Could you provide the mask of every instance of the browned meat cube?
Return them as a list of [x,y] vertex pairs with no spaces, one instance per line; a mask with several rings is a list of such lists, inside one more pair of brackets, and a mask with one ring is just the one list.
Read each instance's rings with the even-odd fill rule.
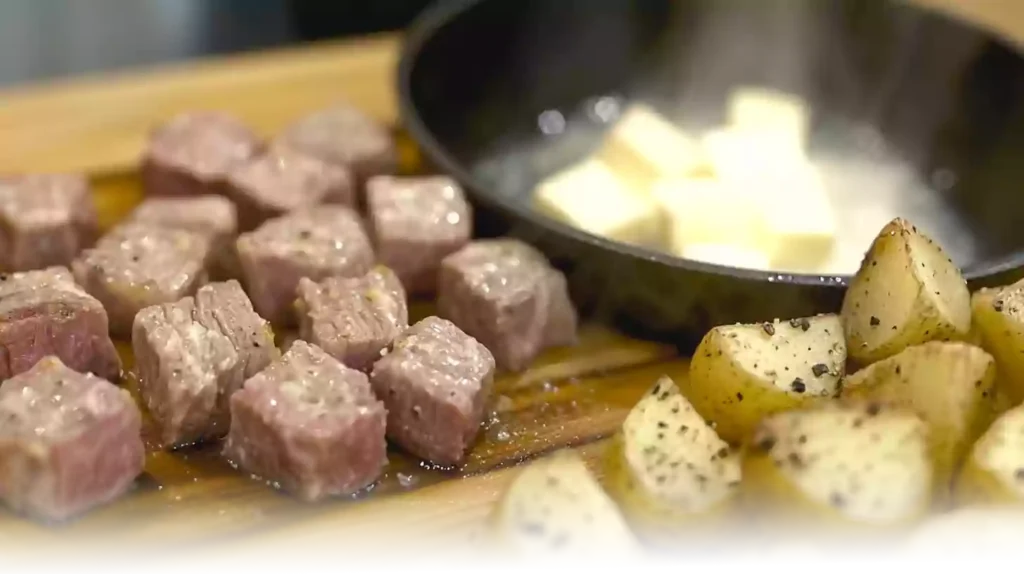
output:
[[540,252],[522,242],[510,239],[477,240],[445,259],[440,268],[438,305],[439,313],[479,340],[491,350],[501,368],[511,371],[520,371],[528,366],[542,350],[550,347],[573,344],[576,340],[577,315],[568,294],[564,275],[552,267]]
[[207,284],[199,289],[194,297],[186,297],[177,302],[147,307],[136,315],[132,337],[140,395],[161,430],[162,444],[167,447],[180,446],[202,440],[221,437],[227,432],[228,404],[231,394],[240,389],[245,380],[259,372],[280,355],[274,344],[274,335],[268,324],[254,312],[248,299],[237,281]]
[[0,269],[7,271],[23,271],[69,264],[80,251],[94,242],[97,235],[97,215],[89,184],[83,176],[62,174],[42,174],[7,177],[0,177]]
[[354,205],[354,186],[351,173],[346,167],[325,162],[317,158],[285,150],[273,150],[235,168],[229,176],[229,194],[239,207],[240,221],[244,230],[251,230],[268,219],[302,208],[324,203]]
[[395,340],[392,351],[379,360],[372,369],[371,383],[375,392],[384,402],[388,411],[388,437],[413,454],[436,464],[447,465],[460,463],[477,436],[491,393],[495,364],[492,354],[481,344],[448,321],[437,317],[428,317],[413,326]]
[[81,374],[67,367],[56,357],[45,357],[30,370],[0,384],[0,498],[13,510],[39,519],[53,521],[64,520],[111,501],[126,493],[142,470],[145,456],[141,433],[141,416],[128,392],[91,374]]
[[224,450],[225,457],[240,468],[263,479],[277,483],[284,489],[310,502],[331,496],[351,494],[373,483],[380,475],[387,462],[385,434],[386,412],[383,404],[373,396],[366,374],[346,367],[315,346],[297,340],[282,358],[246,382],[243,389],[233,395],[230,402],[231,423]]
[[209,272],[214,279],[237,277],[240,273],[234,246],[234,241],[238,232],[238,217],[236,205],[225,197],[214,195],[185,197],[151,197],[144,200],[128,217],[127,221],[184,229],[211,235],[214,243],[211,247],[212,259]]
[[238,219],[236,207],[228,198],[213,195],[186,197],[153,197],[145,199],[132,211],[127,220],[133,222],[143,222],[149,224],[184,229],[211,235],[219,240],[226,240],[237,234],[238,226]]
[[91,296],[75,283],[69,270],[63,267],[54,267],[43,270],[0,275],[0,381],[29,370],[44,357],[54,355],[75,371],[90,372],[112,381],[120,377],[121,363],[109,334],[107,313],[99,301]]
[[139,222],[120,225],[99,240],[96,246],[83,252],[73,263],[72,270],[78,282],[91,294],[101,301],[109,313],[111,332],[119,336],[130,336],[135,313],[148,306],[175,301],[192,293],[207,280],[206,266],[211,258],[212,239],[209,235],[183,229],[157,226]]
[[324,205],[311,209],[300,210],[269,220],[256,230],[242,235],[237,242],[237,249],[248,292],[258,313],[275,324],[291,324],[295,319],[293,305],[299,280],[304,277],[317,281],[330,276],[358,277],[367,273],[374,264],[374,253],[369,239],[357,214],[346,206]]
[[255,156],[261,149],[262,145],[257,135],[235,118],[219,112],[203,111],[177,115],[153,131],[142,161],[141,172],[144,190],[147,195],[202,195],[223,193],[227,174],[237,165]]
[[358,185],[374,175],[394,173],[397,169],[398,159],[396,144],[388,128],[352,106],[345,104],[339,104],[308,115],[300,119],[284,130],[273,143],[275,147],[294,150],[351,169]]
[[366,192],[367,207],[379,262],[394,269],[411,294],[430,294],[436,290],[438,269],[443,258],[466,244],[472,235],[472,214],[461,187],[450,178],[442,176],[420,177],[407,177],[377,176],[367,181]]
[[396,275],[389,268],[377,266],[364,276],[352,278],[330,277],[318,283],[303,277],[299,283],[297,304],[301,338],[318,346],[349,367],[361,370],[368,370],[398,335],[408,327],[408,310],[404,291]]

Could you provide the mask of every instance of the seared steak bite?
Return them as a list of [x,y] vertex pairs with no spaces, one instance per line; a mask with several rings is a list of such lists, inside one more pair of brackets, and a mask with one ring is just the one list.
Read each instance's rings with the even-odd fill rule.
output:
[[17,512],[44,520],[64,520],[111,501],[125,493],[143,469],[144,459],[140,413],[129,393],[94,375],[77,373],[52,356],[42,359],[31,369],[0,384],[0,500]]
[[236,119],[223,113],[206,111],[179,114],[154,130],[144,153],[141,170],[144,190],[147,195],[201,195],[222,193],[228,172],[237,165],[255,156],[260,150],[262,145],[257,135]]
[[238,219],[236,207],[228,198],[215,195],[204,195],[185,197],[153,197],[145,199],[132,211],[126,220],[161,226],[184,229],[209,234],[215,237],[219,242],[233,237],[238,232]]
[[0,275],[0,380],[4,380],[30,369],[45,356],[54,355],[75,371],[90,372],[112,381],[120,377],[121,363],[109,333],[107,313],[99,301],[84,291],[73,279],[70,271],[63,267],[54,267],[42,270]]
[[354,186],[351,173],[346,167],[325,162],[315,157],[280,149],[270,151],[238,166],[231,171],[228,180],[228,193],[238,206],[242,228],[248,230],[253,229],[268,219],[299,209],[323,203],[335,203],[354,206]]
[[500,367],[512,371],[519,371],[527,367],[541,351],[549,347],[572,344],[576,341],[577,315],[568,294],[564,275],[552,267],[540,252],[522,242],[512,239],[477,240],[445,259],[441,265],[438,306],[440,315],[450,320],[490,349]]
[[0,177],[0,271],[23,271],[69,264],[80,251],[94,242],[98,234],[97,215],[89,184],[85,177],[67,174],[40,174]]
[[460,186],[446,176],[407,177],[377,176],[368,181],[366,187],[367,208],[379,261],[396,272],[409,292],[415,294],[430,294],[436,290],[438,269],[443,258],[466,244],[470,240],[472,229],[472,212]]
[[294,304],[299,278],[306,277],[314,281],[333,276],[356,277],[366,274],[374,263],[373,249],[358,215],[351,208],[337,205],[324,205],[294,212],[268,221],[254,231],[241,235],[236,244],[247,289],[257,313],[276,324],[291,324],[294,320]]
[[338,104],[331,107],[308,115],[298,120],[282,132],[274,142],[274,147],[294,150],[351,169],[358,184],[362,183],[374,175],[394,173],[397,169],[398,159],[395,141],[387,127],[371,118],[356,108],[346,104]]
[[296,341],[282,358],[246,382],[244,388],[230,397],[231,425],[224,449],[224,456],[235,465],[263,479],[277,483],[284,489],[306,500],[312,501],[331,496],[351,494],[373,483],[380,475],[387,462],[385,434],[386,411],[383,404],[373,396],[366,374],[346,367],[318,348],[303,341]]
[[330,277],[318,283],[303,277],[299,282],[297,305],[301,338],[316,345],[349,367],[366,371],[380,358],[395,338],[408,327],[408,310],[404,291],[398,279],[390,269],[378,265],[364,276],[351,278]]
[[96,246],[83,252],[72,266],[75,278],[87,291],[101,301],[109,313],[112,333],[125,337],[130,335],[135,314],[141,309],[153,305],[172,302],[192,293],[207,280],[206,268],[211,257],[212,239],[209,235],[178,228],[156,226],[142,222],[129,222],[119,226],[100,239]]
[[176,302],[146,307],[135,316],[132,340],[140,395],[160,429],[162,445],[175,447],[210,438],[218,438],[227,432],[228,402],[231,394],[240,389],[245,380],[258,372],[279,356],[269,325],[254,312],[248,299],[236,281],[204,285],[193,297],[186,297]]
[[481,344],[448,321],[435,317],[428,317],[411,327],[395,340],[392,351],[376,362],[372,369],[371,382],[376,393],[384,402],[388,411],[387,437],[413,454],[431,462],[444,465],[460,463],[477,436],[491,392],[495,363],[491,353]]

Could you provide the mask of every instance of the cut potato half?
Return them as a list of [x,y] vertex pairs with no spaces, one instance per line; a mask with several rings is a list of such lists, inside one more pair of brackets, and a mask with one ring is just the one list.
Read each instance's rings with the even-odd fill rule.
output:
[[998,418],[974,445],[965,463],[956,486],[956,500],[961,503],[1008,503],[1019,504],[1024,503],[1024,407],[1017,407],[1008,411]]
[[1024,320],[1024,280],[1011,285],[999,288],[980,289],[972,297],[972,305],[973,327],[978,336],[980,343],[995,359],[999,370],[999,383],[1012,404],[1019,404],[1024,398]]

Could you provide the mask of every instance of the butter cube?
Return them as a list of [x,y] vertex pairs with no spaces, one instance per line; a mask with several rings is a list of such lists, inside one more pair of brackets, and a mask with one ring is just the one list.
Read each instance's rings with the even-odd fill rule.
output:
[[683,256],[690,245],[729,245],[742,249],[757,251],[763,246],[763,211],[759,203],[749,194],[749,188],[734,186],[713,178],[686,178],[673,180],[666,180],[658,184],[653,192],[654,198],[663,208],[668,218],[669,228],[667,235],[668,248],[674,255]]
[[773,270],[803,273],[823,273],[835,246],[837,223],[830,199],[819,174],[813,166],[808,165],[781,178],[766,180],[769,201],[765,202],[766,247]]
[[634,105],[629,108],[612,128],[597,153],[598,159],[606,163],[630,188],[647,193],[657,181],[667,178],[676,178],[689,175],[703,166],[699,143],[647,105]]
[[801,149],[806,148],[810,123],[810,110],[802,98],[772,89],[751,87],[743,87],[735,90],[728,99],[726,112],[729,125],[735,130],[765,134]]
[[539,211],[581,230],[615,240],[649,247],[660,248],[664,246],[665,224],[664,215],[659,205],[649,197],[631,192],[604,163],[590,158],[543,181],[534,191],[534,204]]
[[770,263],[765,254],[759,251],[730,245],[714,244],[692,244],[685,247],[680,256],[691,260],[743,269],[770,270]]
[[788,173],[801,169],[809,162],[802,148],[782,143],[770,134],[726,128],[720,128],[704,133],[700,140],[708,172],[721,179],[733,181],[740,179],[753,179],[781,173]]

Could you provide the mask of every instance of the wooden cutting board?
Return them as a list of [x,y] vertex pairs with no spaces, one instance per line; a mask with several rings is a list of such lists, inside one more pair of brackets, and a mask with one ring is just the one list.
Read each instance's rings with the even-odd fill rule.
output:
[[[568,445],[579,448],[592,463],[601,454],[602,438],[612,433],[641,394],[662,374],[684,378],[688,363],[664,346],[627,338],[598,325],[585,325],[579,347],[548,352],[527,373],[500,376],[496,386],[499,399],[480,442],[463,468],[454,470],[423,468],[399,453],[392,454],[392,465],[379,485],[360,499],[313,505],[300,503],[220,462],[215,447],[171,454],[152,452],[135,492],[120,501],[61,528],[44,528],[0,511],[0,547],[28,538],[44,542],[54,535],[116,536],[119,541],[148,538],[174,543],[235,535],[280,537],[292,533],[339,535],[350,531],[393,530],[396,524],[430,533],[477,523],[515,471],[513,464]],[[237,115],[265,134],[271,134],[303,113],[344,98],[385,122],[396,121],[393,75],[398,51],[397,37],[383,36],[231,57],[148,71],[70,80],[0,92],[0,171],[80,170],[93,174],[104,225],[118,221],[141,197],[133,167],[149,127],[176,112],[201,108],[225,109]],[[1024,38],[1024,3],[1013,0],[918,0],[924,4],[964,13],[1009,37]],[[403,160],[408,167],[417,163],[415,148],[403,140]],[[429,305],[419,305],[418,314],[429,313]]]

